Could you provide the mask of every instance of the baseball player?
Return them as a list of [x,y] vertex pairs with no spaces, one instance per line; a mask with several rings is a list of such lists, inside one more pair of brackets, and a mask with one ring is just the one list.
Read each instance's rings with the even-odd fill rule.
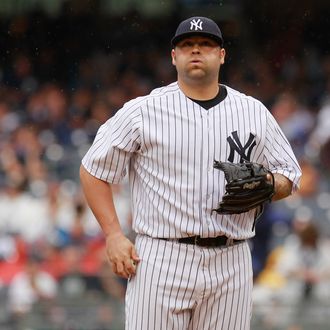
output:
[[[180,23],[172,40],[172,62],[177,71],[177,81],[167,86],[155,89],[148,95],[128,101],[116,114],[100,127],[93,144],[83,159],[80,173],[82,185],[87,200],[105,235],[108,258],[114,272],[128,280],[126,298],[126,329],[154,330],[159,329],[204,329],[245,330],[250,328],[252,279],[251,256],[247,241],[254,233],[255,212],[251,210],[240,214],[221,214],[212,211],[225,194],[225,179],[222,172],[214,168],[214,160],[235,163],[249,161],[262,164],[273,172],[275,192],[273,200],[284,198],[298,188],[301,171],[290,145],[272,116],[262,103],[231,88],[219,83],[219,71],[225,60],[222,32],[213,20],[203,17],[192,17]],[[112,197],[111,184],[119,183],[128,171],[133,215],[133,228],[137,235],[134,244],[125,237],[120,227]]]

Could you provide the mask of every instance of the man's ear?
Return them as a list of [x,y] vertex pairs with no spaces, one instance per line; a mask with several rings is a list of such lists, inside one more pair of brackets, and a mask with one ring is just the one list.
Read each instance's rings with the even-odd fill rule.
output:
[[220,52],[221,65],[225,63],[225,58],[226,52],[224,48],[222,48],[221,47]]
[[176,63],[176,56],[175,51],[176,50],[172,49],[171,54],[172,59],[172,63],[175,67]]

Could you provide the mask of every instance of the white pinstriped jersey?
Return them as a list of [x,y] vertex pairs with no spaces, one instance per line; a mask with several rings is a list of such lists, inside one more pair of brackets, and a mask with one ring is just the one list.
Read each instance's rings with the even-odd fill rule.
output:
[[176,82],[167,86],[153,90],[149,95],[137,98],[126,103],[116,114],[100,127],[93,144],[83,159],[82,164],[94,176],[110,183],[118,183],[129,171],[133,214],[133,229],[138,233],[154,237],[176,238],[197,235],[208,237],[223,235],[237,239],[253,237],[254,210],[237,215],[220,215],[211,211],[223,197],[225,182],[223,172],[213,168],[214,160],[238,162],[243,158],[255,162],[262,163],[274,173],[280,173],[292,180],[294,191],[298,187],[301,174],[300,168],[289,143],[271,114],[261,102],[225,86],[228,95],[222,102],[207,110],[185,96]]

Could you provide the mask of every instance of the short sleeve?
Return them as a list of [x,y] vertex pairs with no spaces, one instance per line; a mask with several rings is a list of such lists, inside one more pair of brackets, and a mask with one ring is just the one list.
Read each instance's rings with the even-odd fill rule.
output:
[[266,135],[265,150],[264,154],[265,160],[268,165],[269,169],[274,173],[278,173],[283,175],[293,182],[293,191],[298,190],[301,176],[301,169],[291,146],[280,127],[271,113],[267,109],[267,118]]
[[128,163],[132,155],[140,149],[140,114],[139,107],[126,105],[117,112],[116,115],[111,118],[100,127],[92,145],[82,160],[82,164],[90,174],[104,181],[111,183],[118,183],[122,180],[126,173]]

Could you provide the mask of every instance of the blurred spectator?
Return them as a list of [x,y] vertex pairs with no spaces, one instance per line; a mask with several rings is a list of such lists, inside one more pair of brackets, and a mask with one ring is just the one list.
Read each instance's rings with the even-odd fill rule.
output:
[[42,200],[34,198],[26,190],[26,178],[24,170],[20,164],[16,163],[12,165],[7,175],[5,188],[0,193],[0,232],[18,235],[22,237],[26,242],[31,243],[38,241],[39,239],[44,240],[48,236],[51,231],[51,226],[47,216],[45,206]]
[[66,192],[64,185],[57,181],[53,181],[48,183],[47,200],[47,207],[48,217],[52,224],[52,243],[57,246],[60,247],[64,246],[70,243],[71,241],[70,233],[74,225],[75,218],[76,212],[75,207],[72,196],[67,190]]
[[305,150],[304,148],[314,127],[315,118],[303,105],[299,103],[298,99],[291,93],[286,92],[280,95],[276,100],[271,109],[271,111],[284,133],[287,137],[293,148],[298,159],[301,159],[303,157]]
[[9,309],[14,318],[17,317],[23,316],[30,312],[34,304],[38,302],[51,300],[55,299],[57,292],[57,284],[54,278],[48,273],[42,270],[41,263],[42,265],[42,257],[36,253],[29,253],[24,270],[15,275],[9,286],[8,297]]
[[63,248],[61,253],[63,258],[63,265],[62,274],[59,278],[59,283],[60,291],[62,295],[67,297],[80,299],[86,294],[87,290],[87,283],[86,279],[82,270],[82,261],[84,250],[82,246],[72,244],[67,246]]
[[330,138],[330,129],[329,131],[330,123],[330,99],[323,104],[323,105],[320,109],[316,117],[316,125],[313,131],[310,141],[313,147],[318,148],[320,148],[320,146],[324,145],[326,141]]
[[276,247],[269,256],[266,267],[257,279],[254,295],[255,302],[259,304],[273,299],[289,301],[292,303],[297,303],[303,299],[307,299],[312,298],[327,301],[330,297],[330,257],[328,252],[330,248],[330,241],[325,237],[321,235],[316,224],[296,219],[293,224],[293,233],[288,236],[283,245]]
[[319,162],[323,169],[327,171],[328,175],[330,172],[330,128],[330,91],[328,96],[327,94],[326,99],[319,111],[316,117],[316,125],[307,144],[306,149],[306,154],[312,159]]
[[26,93],[30,93],[34,92],[38,85],[38,82],[34,75],[33,70],[33,66],[31,62],[31,58],[27,55],[22,52],[16,55],[13,59],[13,63],[12,70],[9,75],[9,80],[11,85],[18,88]]
[[287,238],[282,250],[277,269],[287,282],[282,292],[285,297],[298,301],[302,298],[309,298],[312,296],[322,299],[328,300],[330,297],[330,257],[329,253],[330,245],[330,241],[320,235],[318,227],[311,222],[300,222],[296,220],[293,234]]
[[278,244],[277,240],[279,240],[278,234],[276,228],[282,228],[282,235],[287,235],[290,225],[291,221],[291,217],[289,213],[282,207],[277,204],[273,203],[273,204],[266,205],[264,212],[259,220],[257,221],[255,231],[256,229],[256,235],[251,239],[250,244],[251,251],[252,255],[252,259],[253,271],[254,279],[257,279],[261,272],[263,271],[269,257],[269,255],[277,244]]
[[2,141],[5,141],[9,136],[9,134],[13,132],[19,126],[20,122],[20,118],[17,112],[13,111],[8,103],[4,101],[0,101],[0,136]]
[[322,166],[324,171],[327,175],[329,178],[330,172],[330,137],[322,146],[320,152],[320,162]]
[[301,180],[301,185],[299,191],[297,192],[299,196],[307,198],[315,198],[315,196],[320,190],[320,183],[321,177],[319,172],[315,165],[311,162],[306,160],[307,159],[300,159],[300,164],[302,171],[303,174]]

